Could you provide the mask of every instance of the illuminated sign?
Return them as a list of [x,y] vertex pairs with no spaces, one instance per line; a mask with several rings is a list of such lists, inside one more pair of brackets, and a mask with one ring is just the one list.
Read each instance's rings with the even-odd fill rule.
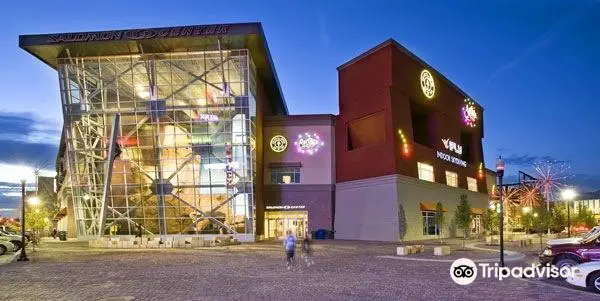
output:
[[215,122],[219,121],[219,117],[213,114],[205,114],[201,113],[198,118],[199,120],[204,121],[208,121]]
[[311,155],[317,152],[324,143],[317,134],[304,133],[299,135],[297,140],[295,142],[296,148],[299,153],[307,154]]
[[299,205],[293,206],[286,205],[284,206],[266,206],[265,209],[281,209],[285,210],[296,209],[304,209],[307,207],[303,205]]
[[463,120],[466,125],[470,127],[475,127],[477,122],[478,117],[476,109],[476,107],[473,101],[469,99],[465,99],[466,104],[463,106],[462,110],[462,114]]
[[253,137],[249,137],[249,142],[251,150],[255,150],[256,146],[256,142],[254,138]]
[[449,139],[441,139],[446,149],[454,152],[460,155],[462,155],[462,146],[457,144]]
[[270,141],[270,146],[272,150],[273,151],[279,153],[285,151],[286,148],[288,143],[286,138],[285,137],[280,135],[276,135],[275,137],[274,135]]
[[430,99],[434,97],[435,93],[435,85],[433,77],[429,71],[427,70],[423,70],[420,76],[420,80],[421,88],[425,96]]
[[452,163],[463,167],[467,167],[467,165],[466,161],[460,159],[449,155],[444,153],[440,151],[437,151],[437,156],[438,158]]

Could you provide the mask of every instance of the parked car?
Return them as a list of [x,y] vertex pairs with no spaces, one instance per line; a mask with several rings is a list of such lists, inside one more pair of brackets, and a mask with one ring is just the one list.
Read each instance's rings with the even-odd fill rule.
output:
[[567,282],[573,285],[582,287],[586,287],[596,292],[596,293],[600,293],[600,261],[594,261],[581,264],[576,266],[575,273],[567,278]]
[[9,241],[1,240],[0,241],[0,255],[2,255],[6,253],[7,252],[12,252],[17,250],[16,246],[10,242]]
[[583,263],[591,261],[600,261],[600,227],[594,227],[592,230],[580,237],[572,238],[549,240],[545,249],[539,256],[539,260],[542,265],[551,264],[557,266],[558,268],[571,267]]
[[[14,245],[17,249],[15,250],[19,250],[22,246],[22,237],[19,235],[11,234],[2,230],[0,230],[0,240],[4,241],[8,241]],[[26,246],[28,244],[28,240],[26,237],[25,242]]]

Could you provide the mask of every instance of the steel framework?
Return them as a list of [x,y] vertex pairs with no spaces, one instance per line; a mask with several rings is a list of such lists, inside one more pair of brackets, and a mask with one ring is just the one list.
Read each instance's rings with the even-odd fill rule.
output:
[[[92,57],[72,57],[67,50],[68,57],[59,60],[59,77],[65,124],[66,160],[73,200],[78,237],[111,234],[134,234],[139,227],[148,234],[233,233],[254,234],[254,182],[256,166],[256,153],[251,141],[255,141],[256,95],[255,68],[247,50],[221,49],[217,51],[170,53],[146,53],[124,56]],[[111,156],[111,144],[117,156]],[[111,128],[116,130],[111,140]]]

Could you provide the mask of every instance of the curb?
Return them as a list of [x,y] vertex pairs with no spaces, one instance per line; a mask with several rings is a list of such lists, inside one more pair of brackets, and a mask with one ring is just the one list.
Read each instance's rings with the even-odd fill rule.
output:
[[[416,258],[402,257],[398,256],[386,255],[384,256],[376,256],[377,258],[381,258],[403,260],[411,261],[432,262],[453,262],[457,259],[436,259]],[[506,256],[504,260],[506,262],[510,262],[522,260],[526,255],[518,252],[505,250],[504,252]],[[469,244],[466,244],[465,247],[470,249],[482,251],[490,251],[500,253],[500,250],[492,249],[478,247],[474,246],[478,243],[473,243]],[[499,258],[486,258],[482,259],[476,259],[472,261],[476,262],[497,262]]]
[[0,265],[2,265],[7,264],[15,262],[18,257],[20,256],[21,252],[21,250],[20,250],[16,252],[15,252],[10,255],[7,255],[10,257],[7,259],[3,259],[5,260],[0,261]]

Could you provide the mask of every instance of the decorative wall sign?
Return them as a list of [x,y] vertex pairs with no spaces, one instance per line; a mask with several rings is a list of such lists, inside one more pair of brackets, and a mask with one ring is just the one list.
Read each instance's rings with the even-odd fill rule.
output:
[[225,169],[226,173],[226,183],[228,188],[236,184],[239,180],[236,176],[235,177],[234,170],[232,164],[232,145],[228,142],[225,147],[226,163]]
[[437,156],[438,158],[452,163],[463,167],[467,167],[467,165],[466,161],[460,159],[449,155],[444,153],[440,151],[437,151]]
[[280,135],[276,135],[271,138],[270,143],[271,150],[278,153],[282,152],[286,149],[288,144],[287,140],[284,136]]
[[446,149],[454,152],[460,155],[462,155],[462,146],[454,142],[449,139],[441,139]]
[[249,142],[251,150],[255,150],[256,148],[256,142],[254,138],[253,137],[249,137]]
[[420,82],[422,90],[425,96],[430,99],[434,97],[435,93],[435,85],[433,77],[429,71],[424,69],[421,73],[420,78]]
[[318,151],[324,144],[324,143],[316,133],[307,133],[302,134],[298,135],[298,137],[294,144],[295,144],[296,148],[299,153],[312,155]]
[[475,103],[471,100],[467,98],[467,99],[464,100],[466,104],[463,106],[462,110],[462,114],[463,120],[466,125],[470,127],[475,127],[477,124],[478,116]]

